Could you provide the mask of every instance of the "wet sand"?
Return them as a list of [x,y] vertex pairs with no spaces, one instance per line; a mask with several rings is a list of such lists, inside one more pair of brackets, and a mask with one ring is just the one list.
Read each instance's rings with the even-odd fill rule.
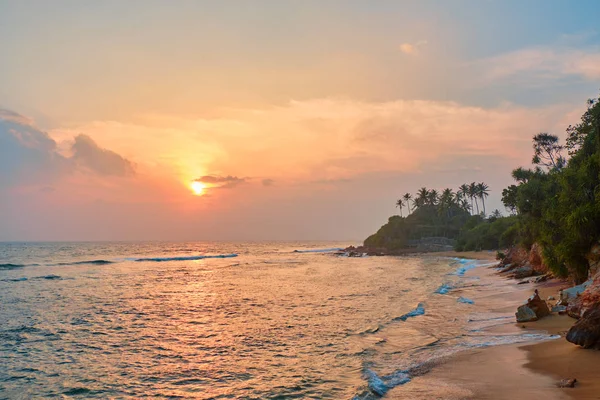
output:
[[[552,315],[538,321],[529,323],[511,323],[498,326],[487,330],[492,332],[509,333],[528,331],[534,332],[545,331],[551,334],[560,335],[558,339],[534,343],[505,345],[466,351],[442,361],[426,374],[416,377],[408,384],[390,391],[388,398],[393,399],[429,398],[450,400],[457,399],[600,399],[600,351],[582,349],[566,341],[565,334],[576,320],[566,316]],[[488,300],[492,304],[497,304],[492,300],[502,298],[504,306],[492,310],[499,312],[514,312],[537,288],[543,300],[552,295],[558,299],[558,290],[563,287],[570,287],[568,283],[558,280],[552,280],[539,284],[523,284],[509,283],[505,292],[485,294],[479,302]],[[556,384],[560,379],[576,378],[578,382],[575,388],[558,388]],[[490,276],[495,274],[493,269],[478,269],[467,274]],[[476,258],[464,253],[450,253],[442,256]],[[490,252],[479,253],[478,259],[493,259],[496,253],[490,258]],[[496,279],[506,279],[500,275]]]

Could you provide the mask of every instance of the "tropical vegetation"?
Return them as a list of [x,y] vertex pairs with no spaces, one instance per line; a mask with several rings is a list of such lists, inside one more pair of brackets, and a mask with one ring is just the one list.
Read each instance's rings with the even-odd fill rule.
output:
[[589,266],[587,257],[593,245],[598,243],[600,236],[600,100],[588,100],[588,106],[579,123],[568,127],[566,143],[562,144],[558,136],[548,133],[539,133],[533,137],[532,166],[517,168],[511,173],[515,183],[502,190],[502,201],[509,215],[503,216],[499,210],[494,210],[488,217],[485,201],[489,194],[489,186],[484,183],[465,183],[456,190],[444,189],[440,192],[434,189],[421,188],[414,196],[407,192],[396,203],[400,208],[405,207],[406,217],[393,215],[380,230],[365,241],[365,245],[392,248],[400,248],[424,237],[441,236],[456,240],[456,250],[502,249],[514,244],[529,250],[535,242],[541,249],[544,263],[558,276],[569,276],[579,282],[587,278]]

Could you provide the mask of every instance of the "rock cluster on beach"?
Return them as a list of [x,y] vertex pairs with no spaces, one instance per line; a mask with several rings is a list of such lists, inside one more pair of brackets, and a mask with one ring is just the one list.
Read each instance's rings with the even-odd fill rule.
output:
[[[553,312],[561,314],[566,314],[578,320],[567,333],[566,339],[570,342],[585,348],[600,349],[600,244],[596,244],[586,256],[589,264],[589,280],[578,285],[563,289],[559,293],[559,299],[550,311],[545,301],[540,298],[537,292],[527,300],[527,303],[519,307],[516,313],[517,322],[524,322],[535,321]],[[510,248],[499,264],[500,272],[512,278],[522,280],[518,283],[539,283],[549,277],[548,268],[544,265],[541,255],[541,249],[536,243],[529,252],[519,247]]]
[[583,288],[584,290],[577,292],[574,298],[570,301],[567,307],[569,315],[579,320],[572,326],[567,335],[568,341],[586,348],[591,348],[600,349],[600,271],[597,271],[592,280],[588,281],[584,284],[580,285],[579,289]]

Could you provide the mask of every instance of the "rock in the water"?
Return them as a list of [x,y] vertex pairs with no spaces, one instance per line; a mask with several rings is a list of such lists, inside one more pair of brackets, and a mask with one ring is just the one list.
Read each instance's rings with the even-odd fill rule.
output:
[[571,327],[566,336],[567,341],[586,348],[600,349],[600,305],[596,303],[596,306],[584,312],[583,316]]
[[536,289],[534,293],[528,300],[526,304],[523,305],[518,308],[516,314],[517,322],[526,322],[535,321],[545,316],[550,315],[550,311],[545,301],[540,298]]
[[569,379],[562,379],[561,381],[557,382],[557,386],[560,388],[574,388],[577,381],[575,378],[571,378]]

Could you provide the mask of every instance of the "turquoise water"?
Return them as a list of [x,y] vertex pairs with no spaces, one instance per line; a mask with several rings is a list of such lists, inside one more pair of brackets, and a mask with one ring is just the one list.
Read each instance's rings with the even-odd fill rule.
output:
[[0,246],[0,398],[90,398],[305,399],[366,399],[384,397],[390,388],[410,384],[411,376],[432,360],[469,348],[539,339],[544,335],[491,335],[482,328],[511,321],[512,315],[491,312],[476,296],[478,288],[496,284],[482,280],[467,271],[480,265],[473,261],[433,257],[378,257],[350,258],[335,256],[331,251],[350,243],[49,243],[29,244],[5,243]]

